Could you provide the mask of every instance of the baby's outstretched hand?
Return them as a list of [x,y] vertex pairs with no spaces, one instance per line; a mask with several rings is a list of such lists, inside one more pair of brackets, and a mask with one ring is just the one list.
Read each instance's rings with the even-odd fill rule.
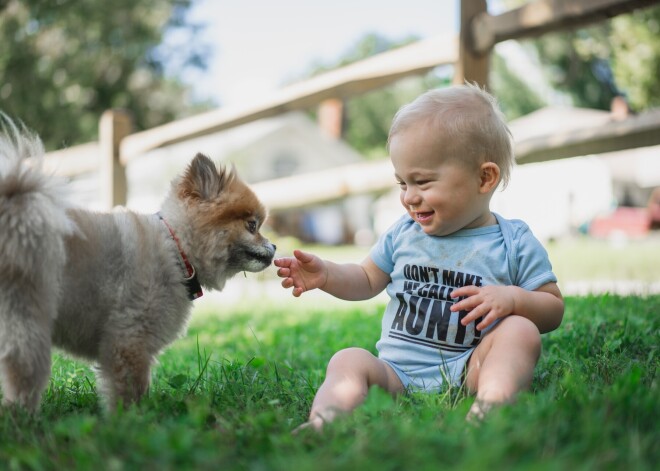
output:
[[275,259],[273,263],[278,267],[277,275],[283,279],[281,283],[284,288],[293,288],[292,292],[293,296],[298,297],[304,292],[317,288],[322,288],[325,284],[327,280],[327,270],[323,261],[317,256],[294,249],[294,257],[287,257]]
[[479,330],[483,330],[498,319],[509,315],[513,313],[515,306],[515,298],[508,286],[501,286],[490,285],[482,287],[470,286],[465,286],[451,291],[451,298],[466,297],[450,307],[451,311],[459,311],[464,310],[469,313],[460,321],[465,326],[481,317],[483,319],[475,326]]

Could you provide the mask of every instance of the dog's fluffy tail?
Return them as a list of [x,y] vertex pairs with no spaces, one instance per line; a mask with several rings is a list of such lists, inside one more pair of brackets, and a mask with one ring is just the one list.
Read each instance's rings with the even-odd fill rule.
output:
[[66,212],[68,205],[64,196],[64,181],[42,171],[44,150],[39,137],[14,123],[5,114],[0,114],[0,273],[5,274],[15,272],[36,273],[43,266],[63,258],[63,236],[72,233],[74,226]]
[[0,373],[3,389],[3,402],[15,402],[32,409],[36,407],[50,371],[50,352],[52,323],[56,315],[62,269],[66,261],[65,237],[76,228],[66,213],[68,205],[63,196],[64,182],[43,172],[43,145],[38,137],[0,112]]

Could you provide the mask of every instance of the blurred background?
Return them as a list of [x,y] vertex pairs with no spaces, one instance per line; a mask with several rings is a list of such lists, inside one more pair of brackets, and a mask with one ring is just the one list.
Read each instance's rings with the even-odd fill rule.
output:
[[[449,86],[460,71],[461,1],[443,0],[305,2],[301,0],[237,2],[202,0],[51,0],[0,0],[0,109],[42,135],[54,171],[71,178],[73,201],[94,210],[121,204],[138,211],[155,212],[171,181],[198,151],[218,161],[233,164],[272,210],[265,230],[285,256],[295,247],[310,247],[335,259],[360,260],[379,236],[402,212],[385,145],[390,122],[396,110],[429,88]],[[520,39],[502,40],[491,45],[487,75],[488,88],[498,98],[520,152],[509,186],[494,197],[492,209],[507,217],[524,219],[548,249],[563,290],[570,295],[597,292],[639,293],[660,292],[660,141],[647,136],[658,132],[660,97],[660,7],[656,1],[618,1],[625,13]],[[644,141],[615,146],[578,146],[558,156],[535,151],[540,141],[546,147],[606,130],[620,131],[628,124],[645,126]],[[232,282],[224,297],[238,300],[257,290],[276,297],[283,294],[272,269]],[[489,0],[486,7],[491,16],[543,2]],[[487,3],[464,0],[463,5]]]

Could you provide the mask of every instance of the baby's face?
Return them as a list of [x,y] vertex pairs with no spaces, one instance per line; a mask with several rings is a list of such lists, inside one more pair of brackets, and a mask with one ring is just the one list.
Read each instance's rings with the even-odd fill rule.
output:
[[490,196],[481,192],[481,181],[479,168],[461,162],[456,158],[449,159],[444,156],[442,142],[424,126],[412,126],[395,134],[390,140],[390,155],[395,171],[395,176],[401,188],[400,201],[409,214],[422,228],[429,235],[444,236],[465,228],[473,228],[492,224],[492,217],[489,207]]

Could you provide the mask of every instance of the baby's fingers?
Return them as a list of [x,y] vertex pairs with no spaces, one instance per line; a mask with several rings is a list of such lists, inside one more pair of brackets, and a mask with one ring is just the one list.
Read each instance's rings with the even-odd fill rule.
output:
[[489,310],[488,308],[482,305],[480,305],[471,310],[460,320],[461,324],[465,326],[474,321],[488,314]]
[[276,273],[280,277],[289,277],[291,273],[291,270],[288,268],[279,268]]
[[281,286],[286,289],[291,288],[293,287],[292,294],[295,297],[299,297],[304,291],[305,293],[305,288],[300,286],[295,286],[294,280],[289,277],[282,279]]
[[[483,301],[480,296],[473,295],[461,300],[454,303],[451,307],[451,311],[462,311],[460,310],[470,311],[480,305]],[[451,297],[455,297],[453,294],[453,292]]]
[[273,264],[278,267],[282,268],[286,268],[291,266],[292,259],[290,258],[279,258],[273,260]]
[[450,294],[451,298],[463,297],[467,297],[472,296],[479,293],[480,289],[479,287],[473,285],[469,285],[454,289]]
[[311,262],[314,258],[314,256],[313,255],[306,252],[304,252],[298,249],[294,249],[294,255],[299,262],[303,263],[307,263]]
[[496,317],[488,313],[487,315],[483,317],[482,321],[477,324],[476,327],[477,330],[482,331],[495,321]]

